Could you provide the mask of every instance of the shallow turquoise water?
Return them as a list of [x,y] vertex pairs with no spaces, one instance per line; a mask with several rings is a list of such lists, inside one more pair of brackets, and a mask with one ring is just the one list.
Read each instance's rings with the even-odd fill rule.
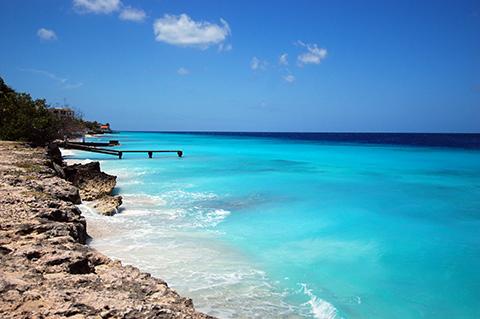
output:
[[108,255],[135,265],[164,279],[182,294],[192,297],[197,309],[225,318],[363,318],[367,319],[422,318],[480,318],[480,151],[456,149],[357,144],[346,144],[266,138],[180,134],[124,132],[103,138],[120,140],[122,149],[182,148],[186,155],[181,159],[172,154],[155,154],[152,160],[144,154],[126,154],[122,160],[90,153],[79,152],[67,157],[74,161],[81,159],[100,159],[104,170],[118,176],[118,193],[124,196],[124,210],[114,217],[100,217],[83,206],[90,228],[99,232],[91,244]]

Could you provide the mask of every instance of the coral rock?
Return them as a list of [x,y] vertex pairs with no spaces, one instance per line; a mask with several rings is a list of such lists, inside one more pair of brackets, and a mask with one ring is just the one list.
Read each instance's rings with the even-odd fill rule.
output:
[[[168,318],[207,319],[212,317],[195,311],[191,300],[180,296],[163,281],[141,272],[137,268],[129,266],[125,267],[118,261],[114,261],[86,245],[87,236],[85,219],[75,205],[76,199],[75,187],[54,174],[53,170],[49,168],[44,149],[29,148],[19,143],[0,142],[0,318]],[[81,168],[76,170],[74,181],[78,182],[88,173],[78,172]],[[122,200],[118,197],[112,197],[104,200],[114,206]],[[93,163],[93,174],[97,177],[100,170]],[[108,193],[112,179],[108,178],[108,184],[102,194]]]
[[92,207],[99,213],[104,215],[111,216],[117,213],[118,212],[118,208],[122,203],[122,197],[120,196],[105,196],[97,200],[92,203]]

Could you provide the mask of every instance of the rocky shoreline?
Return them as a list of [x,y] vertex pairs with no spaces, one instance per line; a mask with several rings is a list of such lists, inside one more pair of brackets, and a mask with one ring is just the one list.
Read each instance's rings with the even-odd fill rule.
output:
[[83,199],[94,200],[97,209],[108,215],[115,213],[121,202],[121,197],[111,195],[115,182],[115,177],[101,172],[98,163],[76,166],[64,166],[58,151],[54,148],[47,150],[40,148],[32,148],[17,142],[0,142],[0,318],[198,318],[214,318],[195,311],[192,300],[180,296],[163,281],[141,272],[135,267],[122,265],[120,261],[114,261],[86,245],[88,237],[85,220],[76,206]]

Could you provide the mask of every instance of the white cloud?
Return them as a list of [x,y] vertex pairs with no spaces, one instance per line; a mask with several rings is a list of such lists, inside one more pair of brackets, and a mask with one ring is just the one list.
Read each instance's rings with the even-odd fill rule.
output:
[[282,65],[288,65],[288,54],[286,53],[282,53],[284,54],[280,55],[279,60],[279,64]]
[[156,41],[165,42],[172,45],[198,47],[198,48],[205,49],[209,47],[210,45],[222,43],[228,36],[231,32],[228,23],[224,20],[220,18],[221,25],[216,24],[205,21],[194,21],[187,14],[182,14],[178,16],[165,14],[162,18],[156,20],[153,26]]
[[187,69],[183,67],[181,67],[177,70],[177,74],[183,76],[190,74],[190,71]]
[[294,76],[290,74],[291,75],[287,75],[283,77],[284,80],[289,83],[293,83],[296,79],[295,76]]
[[72,89],[80,87],[84,84],[80,82],[72,82],[68,79],[66,78],[60,77],[50,72],[44,70],[34,69],[19,69],[20,71],[32,73],[41,75],[51,79],[52,80],[56,82],[60,85],[65,89]]
[[119,10],[121,6],[121,0],[73,0],[73,4],[75,8],[80,12],[86,12],[98,14],[108,14]]
[[259,59],[255,56],[254,56],[251,61],[250,64],[251,69],[255,71],[258,70],[265,70],[267,66],[267,62]]
[[299,65],[310,64],[319,64],[322,60],[326,58],[327,54],[327,50],[323,48],[319,48],[316,44],[306,44],[298,40],[297,44],[307,49],[307,52],[300,54],[297,58]]
[[56,33],[52,30],[47,29],[43,28],[41,28],[37,31],[37,35],[40,39],[48,41],[56,40],[57,38]]
[[140,22],[144,21],[146,17],[146,13],[142,9],[138,9],[130,7],[125,7],[122,11],[119,16],[120,19],[123,20],[127,21]]

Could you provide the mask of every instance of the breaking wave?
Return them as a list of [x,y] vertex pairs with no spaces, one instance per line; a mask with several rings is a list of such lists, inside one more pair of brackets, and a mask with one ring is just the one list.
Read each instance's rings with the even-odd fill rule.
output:
[[309,299],[304,305],[307,305],[311,308],[311,312],[314,317],[318,319],[337,319],[337,309],[333,305],[326,301],[320,298],[313,294],[312,290],[308,288],[307,284],[301,284],[303,292]]

